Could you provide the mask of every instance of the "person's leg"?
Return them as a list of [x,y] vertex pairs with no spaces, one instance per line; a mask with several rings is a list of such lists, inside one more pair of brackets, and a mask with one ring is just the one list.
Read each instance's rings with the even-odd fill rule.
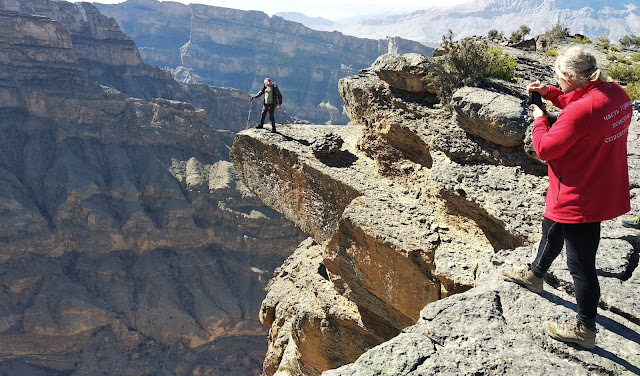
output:
[[564,243],[563,233],[562,228],[563,224],[544,218],[542,224],[542,237],[535,260],[529,265],[525,265],[519,269],[502,271],[503,280],[516,283],[536,293],[542,293],[544,283],[543,279],[555,258],[560,254]]
[[268,106],[266,105],[264,105],[262,110],[261,117],[260,125],[257,127],[261,128],[263,127],[266,115],[268,111]]
[[269,113],[270,119],[272,126],[272,131],[274,132],[276,131],[275,116],[275,105],[270,105],[269,108]]
[[552,263],[560,253],[564,244],[563,225],[544,217],[542,224],[542,238],[539,245],[537,256],[531,264],[530,268],[534,275],[539,278],[544,278]]
[[567,264],[574,281],[574,287],[578,310],[577,320],[590,330],[595,331],[596,324],[597,307],[600,295],[600,289],[596,269],[595,259],[600,239],[600,222],[594,223],[564,225],[564,236],[566,244]]

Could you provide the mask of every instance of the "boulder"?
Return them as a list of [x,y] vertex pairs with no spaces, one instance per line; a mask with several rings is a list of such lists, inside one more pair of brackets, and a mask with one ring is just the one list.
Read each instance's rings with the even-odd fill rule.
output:
[[414,93],[421,93],[438,94],[440,91],[440,86],[436,84],[434,80],[425,80],[427,74],[431,73],[439,75],[453,82],[454,80],[452,76],[446,73],[442,67],[434,63],[432,59],[423,55],[412,53],[399,55],[397,54],[386,54],[377,58],[370,69],[377,74],[379,78],[386,82],[393,88]]
[[520,99],[509,95],[503,94],[480,88],[464,87],[454,93],[452,101],[461,127],[471,134],[475,135],[495,144],[509,147],[520,146],[523,142],[527,127],[533,120],[528,114]]
[[327,158],[340,152],[342,146],[344,141],[338,134],[330,133],[316,139],[311,145],[311,149],[316,157],[321,158]]

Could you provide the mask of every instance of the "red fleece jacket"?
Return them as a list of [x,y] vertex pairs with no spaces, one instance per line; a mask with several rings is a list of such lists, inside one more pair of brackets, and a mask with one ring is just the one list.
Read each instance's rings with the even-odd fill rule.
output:
[[548,162],[549,187],[547,191],[545,217],[560,223],[583,223],[598,222],[614,218],[630,211],[630,197],[627,158],[627,135],[632,115],[632,103],[624,91],[618,84],[610,82],[590,82],[565,95],[559,88],[549,86],[549,93],[544,97],[563,110],[551,128],[547,116],[539,117],[535,120],[532,135],[534,148],[539,158]]

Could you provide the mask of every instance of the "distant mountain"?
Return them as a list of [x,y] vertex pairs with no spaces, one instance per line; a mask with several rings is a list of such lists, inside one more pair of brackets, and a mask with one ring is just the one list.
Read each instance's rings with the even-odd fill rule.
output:
[[332,28],[335,23],[334,21],[325,18],[319,17],[311,17],[299,12],[280,12],[273,15],[284,18],[286,20],[300,23],[312,29],[315,29],[320,27],[325,28]]
[[574,34],[582,34],[594,39],[604,34],[615,42],[625,35],[631,34],[640,35],[640,6],[636,0],[591,1],[565,0],[477,0],[471,3],[448,8],[431,8],[406,14],[364,19],[360,21],[336,24],[322,30],[337,30],[347,35],[370,38],[380,38],[388,36],[396,36],[424,43],[440,42],[442,37],[451,29],[456,39],[474,35],[485,35],[489,29],[497,29],[507,36],[524,24],[531,28],[531,35],[542,34],[558,23]]

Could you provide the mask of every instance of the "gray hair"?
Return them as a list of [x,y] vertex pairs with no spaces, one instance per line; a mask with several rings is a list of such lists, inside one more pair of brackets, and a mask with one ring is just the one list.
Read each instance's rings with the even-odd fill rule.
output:
[[584,84],[590,81],[608,81],[608,79],[604,73],[598,68],[596,58],[589,52],[578,46],[574,46],[565,50],[558,55],[555,64],[555,73],[561,78],[566,80],[568,75],[579,82],[580,84]]

